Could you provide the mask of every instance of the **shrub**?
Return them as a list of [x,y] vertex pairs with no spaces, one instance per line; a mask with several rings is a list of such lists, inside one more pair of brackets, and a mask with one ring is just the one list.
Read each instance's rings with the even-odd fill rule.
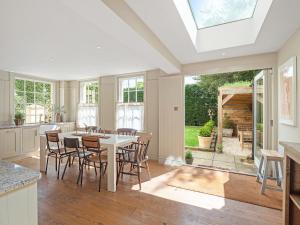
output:
[[205,125],[201,127],[200,126],[199,132],[199,136],[204,137],[210,137],[211,136],[211,132],[212,130],[209,126],[205,126]]
[[192,159],[193,157],[193,156],[191,151],[187,151],[185,154],[185,159]]
[[216,123],[212,120],[210,120],[203,126],[206,126],[210,128],[212,130],[214,128],[215,124]]

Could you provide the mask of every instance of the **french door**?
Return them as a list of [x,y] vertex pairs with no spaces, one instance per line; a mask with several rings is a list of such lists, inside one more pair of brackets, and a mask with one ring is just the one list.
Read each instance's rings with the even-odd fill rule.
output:
[[271,77],[272,69],[266,69],[257,74],[254,80],[253,95],[253,154],[256,167],[257,166],[261,157],[261,149],[269,149],[271,145],[272,141],[272,108],[272,76]]

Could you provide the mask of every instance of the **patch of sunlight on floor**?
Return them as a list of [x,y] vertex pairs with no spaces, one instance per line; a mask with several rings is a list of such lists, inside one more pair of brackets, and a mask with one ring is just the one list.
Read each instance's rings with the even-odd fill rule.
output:
[[[222,209],[225,205],[225,200],[224,198],[207,194],[178,188],[166,185],[167,183],[172,173],[173,172],[171,172],[164,174],[142,183],[142,190],[140,190],[143,193],[149,194],[158,197],[190,205],[210,210],[215,209]],[[139,186],[138,184],[132,186],[132,190],[139,190]]]
[[182,158],[177,157],[179,158],[177,158],[173,156],[168,156],[165,161],[164,164],[164,165],[173,166],[180,166],[184,164],[183,160],[182,159]]

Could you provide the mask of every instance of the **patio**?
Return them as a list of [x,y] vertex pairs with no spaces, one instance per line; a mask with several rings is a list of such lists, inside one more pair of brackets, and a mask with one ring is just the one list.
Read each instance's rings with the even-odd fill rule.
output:
[[214,168],[225,169],[234,172],[256,175],[256,168],[252,160],[247,160],[247,156],[251,155],[251,145],[245,146],[243,150],[241,147],[238,138],[234,137],[230,138],[231,137],[223,137],[223,153],[209,152],[193,150],[192,151],[194,158],[193,165],[197,166],[216,167]]

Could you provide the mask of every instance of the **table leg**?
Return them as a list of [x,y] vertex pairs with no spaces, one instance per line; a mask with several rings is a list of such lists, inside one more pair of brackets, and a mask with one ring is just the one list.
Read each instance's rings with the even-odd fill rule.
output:
[[115,145],[107,145],[108,151],[108,158],[107,175],[107,190],[112,192],[116,192],[116,179],[117,175],[116,166],[116,156],[117,146]]
[[40,172],[45,172],[46,158],[47,151],[46,146],[46,138],[44,136],[40,136]]

